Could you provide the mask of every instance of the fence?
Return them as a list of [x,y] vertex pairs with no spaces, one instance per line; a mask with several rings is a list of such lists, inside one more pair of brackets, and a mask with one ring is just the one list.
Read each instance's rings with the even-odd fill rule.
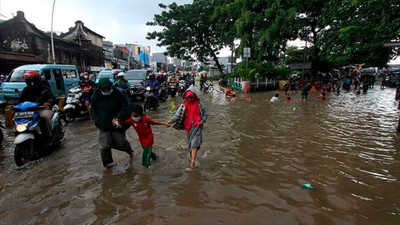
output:
[[[276,84],[278,81],[274,79],[263,78],[259,78],[251,82],[251,88],[254,89],[260,89],[276,87]],[[242,78],[229,78],[228,84],[231,88],[242,91],[242,86],[243,82]]]

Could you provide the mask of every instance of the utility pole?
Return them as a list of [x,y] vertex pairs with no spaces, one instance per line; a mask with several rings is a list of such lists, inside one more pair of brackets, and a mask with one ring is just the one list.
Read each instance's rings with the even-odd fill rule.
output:
[[55,1],[57,0],[53,0],[52,14],[51,19],[51,44],[52,50],[53,64],[56,64],[55,57],[54,45],[53,34],[53,19],[54,13]]

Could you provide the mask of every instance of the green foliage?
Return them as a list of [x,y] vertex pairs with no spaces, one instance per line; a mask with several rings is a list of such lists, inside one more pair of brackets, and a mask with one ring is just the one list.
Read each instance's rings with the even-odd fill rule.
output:
[[293,63],[303,63],[304,61],[304,51],[303,49],[299,49],[296,47],[290,47],[286,49],[285,56],[285,64],[288,65],[292,64]]
[[291,72],[290,68],[277,66],[274,63],[270,62],[266,62],[256,63],[255,61],[251,61],[248,63],[248,67],[246,67],[246,63],[239,63],[235,69],[235,71],[233,77],[240,77],[245,80],[254,80],[258,78],[281,79],[285,79],[290,76]]
[[356,63],[364,63],[376,66],[385,66],[389,59],[399,54],[399,48],[386,48],[382,46],[384,42],[400,40],[400,33],[398,28],[400,27],[400,6],[397,0],[386,0],[388,1],[378,0],[375,1],[369,0],[363,1],[330,1],[324,8],[324,16],[330,19],[330,29],[326,30],[323,35],[321,41],[321,57],[325,58],[330,62],[337,65],[344,65]]
[[153,22],[147,22],[147,26],[159,26],[163,28],[162,31],[154,31],[147,34],[147,39],[156,39],[158,42],[157,46],[167,46],[167,50],[170,55],[181,59],[190,58],[194,55],[197,60],[204,62],[210,57],[213,59],[220,72],[222,73],[222,69],[218,61],[217,53],[225,46],[219,35],[216,23],[212,19],[215,7],[212,0],[194,0],[192,4],[178,5],[175,2],[167,6],[160,4],[160,7],[165,10],[160,14],[155,14]]
[[210,71],[210,67],[208,66],[201,66],[198,68],[198,72],[205,71],[209,72]]
[[[224,47],[233,45],[234,41],[241,41],[235,55],[241,55],[244,47],[251,47],[251,56],[247,68],[245,63],[238,64],[234,75],[250,80],[259,77],[286,77],[291,74],[286,67],[278,68],[278,63],[283,61],[286,65],[297,62],[312,61],[312,71],[315,75],[318,70],[327,70],[336,67],[354,63],[363,63],[376,66],[385,66],[389,59],[400,54],[400,48],[383,48],[383,43],[390,41],[400,41],[400,3],[396,0],[298,0],[194,0],[192,4],[178,5],[174,3],[169,5],[159,4],[163,11],[159,14],[154,16],[154,21],[146,23],[151,26],[161,26],[162,30],[149,33],[147,39],[157,39],[159,46],[166,46],[169,54],[183,59],[193,57],[203,62],[211,56],[221,73],[222,68],[217,59],[218,52]],[[287,48],[287,41],[297,39],[307,41],[308,45],[306,61],[304,51],[292,48]],[[285,59],[281,60],[282,54]]]
[[252,52],[251,58],[258,61],[263,61],[278,62],[280,53],[284,51],[288,40],[294,40],[296,36],[297,25],[295,20],[296,14],[295,1],[265,0],[237,0],[234,4],[230,4],[232,8],[240,8],[240,15],[235,23],[235,25],[237,32],[237,38],[241,40],[241,43],[239,47],[239,53],[242,53],[242,49],[245,47],[250,47]]

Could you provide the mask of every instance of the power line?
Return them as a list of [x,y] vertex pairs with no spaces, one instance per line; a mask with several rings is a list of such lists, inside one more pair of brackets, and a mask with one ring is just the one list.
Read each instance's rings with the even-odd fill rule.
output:
[[3,18],[9,19],[9,17],[5,16],[4,15],[0,13],[0,17],[5,17]]

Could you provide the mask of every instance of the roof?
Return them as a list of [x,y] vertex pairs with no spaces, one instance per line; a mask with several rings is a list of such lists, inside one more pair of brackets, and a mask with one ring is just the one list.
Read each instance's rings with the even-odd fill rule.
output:
[[[44,38],[46,38],[50,39],[51,34],[49,33],[47,33],[37,28],[34,24],[27,21],[22,11],[18,11],[16,16],[8,20],[4,20],[0,22],[0,24],[13,23],[13,21],[17,21],[23,24],[25,24],[32,29],[32,31],[36,33],[36,35],[38,35]],[[56,35],[53,36],[54,40],[60,41],[65,43],[69,43]]]
[[82,27],[85,32],[89,32],[96,35],[102,37],[100,38],[105,38],[105,37],[93,31],[86,27],[82,21],[79,20],[75,22],[75,26],[70,28],[69,27],[69,31],[65,33],[60,34],[60,37],[64,37],[69,35],[69,34],[73,33],[78,26],[78,24],[82,24]]
[[71,69],[76,69],[76,67],[75,65],[57,64],[31,64],[27,65],[24,65],[17,68],[14,70],[39,70],[47,68],[54,68]]
[[43,60],[34,55],[28,54],[15,53],[5,52],[0,52],[0,60],[14,61],[29,62],[35,62],[35,63],[39,62],[43,62]]

